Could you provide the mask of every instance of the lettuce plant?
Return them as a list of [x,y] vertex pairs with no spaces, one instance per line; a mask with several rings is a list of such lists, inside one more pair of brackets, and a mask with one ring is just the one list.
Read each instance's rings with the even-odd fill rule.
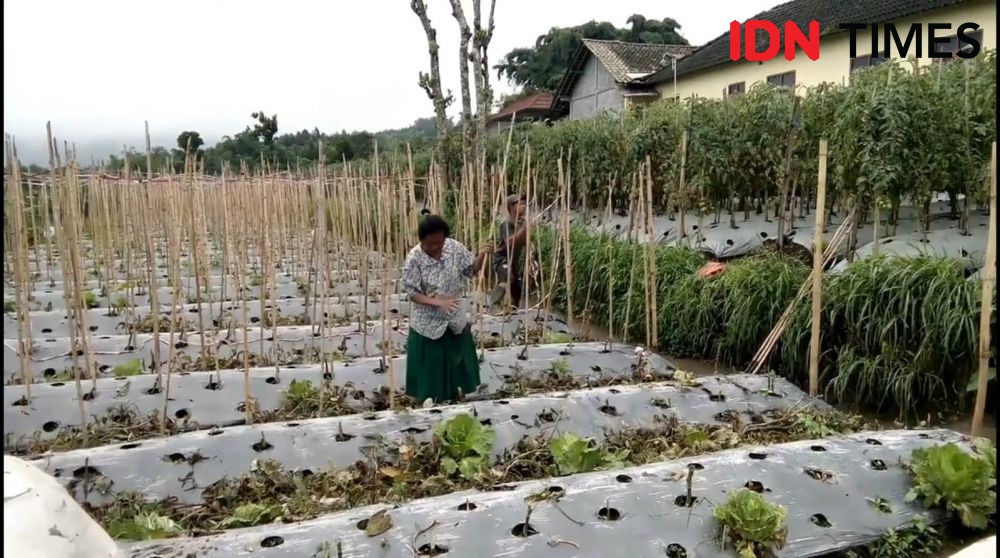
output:
[[591,438],[581,438],[571,433],[567,433],[550,441],[550,449],[560,474],[572,474],[592,471],[599,468],[606,468],[621,465],[628,456],[628,451],[612,453],[594,443]]
[[996,512],[996,495],[988,489],[995,485],[995,465],[991,465],[990,460],[967,453],[953,443],[914,451],[911,458],[910,471],[914,484],[906,496],[908,502],[919,501],[926,507],[943,507],[956,514],[963,525],[977,529],[985,529],[988,525],[988,517]]
[[784,545],[786,533],[785,519],[788,511],[782,506],[768,502],[759,494],[747,489],[740,489],[732,494],[725,503],[715,508],[713,515],[723,528],[723,538],[732,541],[741,558],[756,558],[764,555],[770,547],[780,548]]
[[461,477],[470,480],[478,476],[489,464],[490,456],[496,433],[490,428],[483,425],[475,418],[467,414],[461,414],[438,424],[434,430],[435,437],[441,448],[440,466],[442,471],[450,476],[457,472]]

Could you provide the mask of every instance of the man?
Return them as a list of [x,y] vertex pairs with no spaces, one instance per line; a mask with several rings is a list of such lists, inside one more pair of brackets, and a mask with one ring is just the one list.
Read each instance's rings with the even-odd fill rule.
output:
[[523,285],[523,253],[527,235],[527,224],[524,218],[526,203],[524,196],[510,195],[506,201],[508,219],[501,224],[497,235],[493,261],[493,268],[498,284],[494,291],[491,303],[496,303],[503,295],[505,291],[509,293],[511,302],[514,307],[520,307]]

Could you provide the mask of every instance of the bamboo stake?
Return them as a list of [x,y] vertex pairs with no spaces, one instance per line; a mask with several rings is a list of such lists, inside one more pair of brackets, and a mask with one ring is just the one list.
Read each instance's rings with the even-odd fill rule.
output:
[[56,144],[51,132],[51,124],[47,122],[46,127],[48,150],[53,189],[53,216],[56,232],[56,245],[60,253],[59,262],[64,284],[63,297],[67,311],[69,330],[70,346],[74,376],[74,384],[83,442],[85,446],[89,444],[89,431],[84,404],[84,399],[76,350],[76,316],[72,309],[71,290],[65,286],[69,277],[65,237],[67,232],[62,226],[62,217],[65,194],[61,187],[61,183],[56,169],[61,166],[56,149]]
[[[798,303],[807,293],[812,281],[812,270],[810,274],[800,288],[764,341],[747,368],[748,373],[757,373],[784,332],[791,320],[795,308]],[[856,207],[848,215],[838,228],[824,252],[824,268],[831,263],[837,251],[849,234],[848,229],[852,226],[857,214]]]
[[646,195],[647,209],[646,213],[647,223],[647,247],[649,271],[648,288],[650,293],[649,302],[650,306],[651,338],[648,346],[652,348],[657,346],[659,337],[658,322],[659,317],[658,308],[658,283],[657,278],[658,272],[657,257],[658,253],[656,241],[654,237],[653,216],[651,162],[648,154],[646,160]]
[[[678,193],[683,201],[686,191],[686,174],[687,154],[688,132],[685,128],[682,132],[681,143],[681,157],[678,188]],[[678,236],[679,240],[683,241],[687,237],[685,221],[686,208],[682,205],[679,209],[679,226],[680,230]],[[699,233],[701,229],[701,223],[699,220]],[[698,215],[701,216],[700,210]]]
[[[166,426],[168,422],[168,410],[171,394],[172,375],[175,364],[177,343],[175,341],[175,333],[177,322],[177,314],[182,285],[180,275],[181,251],[182,236],[181,231],[181,217],[178,213],[178,193],[173,182],[174,177],[172,169],[167,176],[168,180],[164,199],[168,217],[166,234],[168,271],[171,294],[171,309],[169,314],[167,371],[163,397],[162,418],[160,424],[161,434],[165,434]],[[160,319],[160,315],[158,311],[151,315],[157,323]]]
[[[613,243],[611,235],[609,233],[606,245],[606,252],[605,261],[608,268],[608,331],[609,329],[607,350],[611,351],[614,337],[614,292],[615,276],[611,267],[612,260],[611,256]],[[614,180],[609,182],[608,191],[608,199],[606,211],[606,223],[610,224],[612,213],[612,204]]]
[[990,326],[992,310],[992,304],[991,299],[995,288],[996,262],[997,211],[996,198],[997,166],[996,143],[994,140],[992,147],[990,171],[990,190],[989,223],[986,256],[982,273],[982,295],[980,313],[979,360],[977,391],[971,428],[971,435],[976,436],[981,435],[984,420],[988,381],[989,360],[991,351]]
[[826,199],[826,189],[828,146],[826,138],[822,138],[819,142],[817,201],[815,216],[815,236],[813,252],[812,289],[812,316],[809,368],[809,388],[811,396],[817,396],[819,385],[819,363],[821,348],[821,308],[823,265],[823,252],[822,248]]
[[13,233],[14,241],[15,294],[17,301],[17,314],[19,328],[18,343],[18,350],[20,365],[20,376],[25,389],[25,396],[26,402],[30,403],[31,397],[31,385],[34,380],[30,364],[30,358],[32,346],[32,338],[30,324],[29,293],[32,287],[28,277],[27,248],[24,218],[24,206],[21,192],[22,184],[19,161],[13,156],[13,186],[8,188],[13,191],[10,197],[13,206],[11,212],[14,219]]
[[242,213],[244,217],[241,221],[241,226],[237,231],[237,262],[235,268],[236,273],[234,278],[237,289],[243,317],[242,321],[242,362],[244,386],[244,409],[247,424],[253,423],[255,419],[254,405],[251,388],[251,380],[249,360],[249,347],[248,318],[249,313],[247,297],[249,287],[246,280],[247,258],[249,251],[249,236],[248,232],[249,208],[245,198],[249,190],[247,182],[247,170],[244,162],[241,177],[240,188],[236,198],[236,206],[237,214]]
[[[162,381],[161,370],[161,355],[159,317],[158,281],[156,261],[156,253],[153,248],[152,239],[154,231],[147,223],[147,219],[143,217],[140,221],[143,231],[142,231],[145,241],[147,273],[151,312],[154,317],[153,322],[153,341],[154,365],[157,375],[156,386],[160,386]],[[143,188],[145,196],[145,217],[150,216],[152,201],[152,184],[153,178],[151,148],[148,121],[145,125],[146,159],[146,182]]]
[[[570,330],[574,330],[573,291],[570,228],[571,173],[570,169],[572,154],[572,147],[568,150],[566,171],[564,175],[561,157],[558,164],[560,176],[562,200],[562,217],[561,221],[564,264],[564,274],[566,289],[566,301],[567,323]],[[553,273],[552,281],[556,281]]]

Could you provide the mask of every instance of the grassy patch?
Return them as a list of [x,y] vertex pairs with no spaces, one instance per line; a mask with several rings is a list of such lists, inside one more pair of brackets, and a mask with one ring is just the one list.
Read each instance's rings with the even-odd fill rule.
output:
[[[959,409],[967,398],[967,387],[976,367],[980,283],[967,280],[961,263],[930,256],[910,258],[875,257],[856,262],[845,272],[824,277],[822,319],[821,387],[831,399],[911,417],[933,410],[944,412]],[[656,248],[659,349],[677,357],[716,358],[737,368],[747,365],[810,272],[798,257],[769,252],[729,262],[723,274],[705,280],[696,273],[706,260],[704,256],[686,248],[660,246]],[[574,277],[574,310],[634,341],[645,340],[644,246],[577,229],[572,232]],[[803,386],[807,383],[810,325],[808,296],[794,311],[792,322],[768,365]],[[544,262],[554,256],[555,232],[542,228],[535,234]],[[568,287],[558,283],[555,292],[555,304],[564,310]]]

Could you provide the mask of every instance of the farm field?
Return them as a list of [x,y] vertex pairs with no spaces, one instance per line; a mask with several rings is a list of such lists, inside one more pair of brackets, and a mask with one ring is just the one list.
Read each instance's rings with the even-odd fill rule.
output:
[[[399,262],[407,238],[361,212],[354,219],[322,198],[348,185],[373,197],[356,203],[376,205],[377,183],[333,181],[328,190],[288,179],[276,196],[263,195],[236,211],[241,190],[200,177],[156,186],[82,180],[72,176],[62,185],[82,203],[99,202],[87,217],[70,206],[60,218],[78,219],[80,238],[61,235],[24,252],[23,282],[4,290],[18,309],[4,314],[4,452],[25,458],[56,479],[131,556],[283,556],[540,555],[603,555],[627,541],[636,556],[731,555],[733,549],[704,543],[716,537],[716,511],[727,499],[768,497],[773,513],[789,513],[780,552],[789,556],[827,554],[880,541],[882,532],[944,517],[906,499],[911,474],[901,465],[916,449],[948,444],[976,454],[990,449],[947,430],[885,430],[804,393],[796,384],[773,374],[693,375],[646,348],[614,340],[583,318],[564,319],[565,292],[557,286],[567,263],[547,251],[558,243],[559,226],[541,225],[537,231],[540,278],[533,308],[509,312],[472,295],[482,384],[462,401],[430,406],[405,396],[406,338],[411,305],[399,284]],[[135,223],[114,204],[126,204],[133,190],[147,196],[163,217],[149,217],[150,243],[124,233]],[[626,293],[611,293],[611,329],[650,312]],[[310,224],[296,223],[289,217],[307,206],[324,207]],[[321,231],[339,221],[329,243],[318,244],[307,227]],[[256,212],[263,228],[251,229],[238,211]],[[251,194],[266,184],[259,178],[239,185]],[[415,208],[399,207],[401,220],[412,220]],[[834,508],[825,504],[835,492],[845,501]],[[733,544],[779,545],[777,530],[769,541]],[[201,207],[181,216],[196,195]],[[830,529],[851,534],[832,543]],[[692,265],[706,257],[691,251]],[[634,535],[659,530],[658,538]]]
[[[327,164],[321,139],[315,164],[278,164],[278,149],[207,174],[196,150],[156,169],[148,146],[144,167],[84,168],[67,149],[54,148],[50,171],[27,173],[10,141],[4,186],[4,458],[52,481],[65,509],[82,510],[131,557],[601,556],[888,557],[927,555],[995,531],[996,452],[990,439],[943,427],[959,419],[977,422],[995,405],[995,358],[988,340],[995,331],[995,135],[988,56],[913,75],[890,64],[862,72],[850,86],[822,86],[801,98],[774,87],[756,87],[736,99],[654,103],[621,116],[520,125],[463,147],[460,158],[440,145]],[[402,286],[403,264],[424,215],[441,213],[465,247],[494,244],[511,192],[524,199],[525,307],[509,306],[489,266],[474,274],[460,306],[467,313],[479,363],[479,386],[448,401],[416,400],[406,390],[415,302]],[[925,136],[912,132],[905,107],[938,127]],[[938,157],[942,144],[967,146],[950,159]],[[678,363],[709,362],[711,374]]]

